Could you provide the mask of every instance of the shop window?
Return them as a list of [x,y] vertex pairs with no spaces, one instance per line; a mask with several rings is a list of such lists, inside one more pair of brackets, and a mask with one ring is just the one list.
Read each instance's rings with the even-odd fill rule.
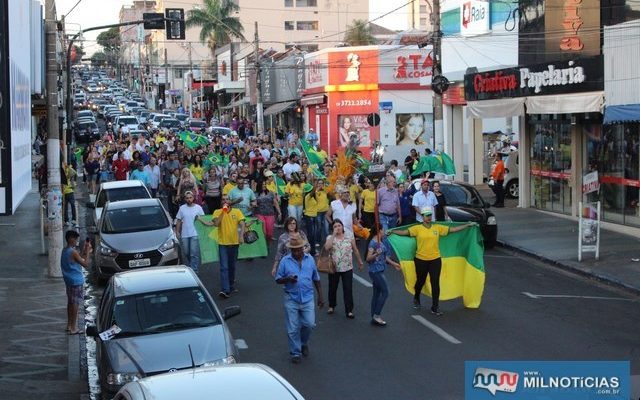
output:
[[294,30],[295,23],[293,22],[295,21],[284,21],[284,29],[287,30]]
[[175,68],[174,71],[174,77],[177,79],[181,79],[183,78],[183,74],[184,70],[180,68]]
[[318,21],[298,21],[297,24],[297,30],[317,31],[319,25]]
[[590,201],[600,200],[602,205],[602,218],[606,221],[633,226],[640,226],[640,126],[637,122],[633,124],[625,124],[584,126],[583,131],[584,136],[583,157],[585,174],[592,171],[597,171],[601,185],[599,193],[590,193],[585,200]]
[[287,7],[293,7],[293,0],[285,0],[284,2],[284,6]]
[[427,14],[427,6],[425,5],[420,5],[419,12],[420,10],[420,14]]
[[296,7],[317,7],[317,0],[296,0]]

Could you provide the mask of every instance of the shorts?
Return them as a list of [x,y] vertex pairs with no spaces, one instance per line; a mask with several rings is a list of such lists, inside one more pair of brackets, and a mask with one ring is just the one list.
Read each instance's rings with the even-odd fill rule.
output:
[[67,299],[68,300],[67,304],[77,304],[79,305],[83,303],[84,294],[84,290],[83,285],[66,285],[66,289]]

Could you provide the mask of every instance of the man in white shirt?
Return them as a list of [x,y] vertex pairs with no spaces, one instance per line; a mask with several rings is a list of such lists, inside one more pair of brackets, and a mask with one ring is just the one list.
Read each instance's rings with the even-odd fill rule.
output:
[[333,220],[338,219],[344,224],[345,235],[354,238],[353,226],[358,223],[356,215],[357,208],[354,202],[350,202],[350,194],[347,187],[338,187],[339,199],[332,201],[328,210],[325,215],[325,218],[328,222],[330,226],[333,224]]
[[149,164],[144,167],[144,169],[148,174],[150,178],[150,184],[149,186],[151,191],[152,197],[156,197],[157,192],[159,185],[161,177],[161,173],[160,168],[157,164],[157,160],[154,156],[150,157]]
[[423,222],[423,218],[421,214],[421,210],[427,207],[434,209],[438,204],[437,198],[433,192],[429,190],[429,183],[428,179],[423,179],[421,183],[421,191],[417,193],[413,196],[412,205],[416,211],[416,220],[419,222]]
[[176,235],[180,240],[184,262],[197,273],[200,265],[200,251],[199,242],[195,226],[195,222],[199,217],[204,216],[204,212],[201,206],[194,203],[194,194],[190,191],[186,191],[184,197],[185,203],[180,207],[176,217]]
[[282,168],[284,173],[287,180],[291,180],[291,177],[292,173],[297,172],[301,172],[301,166],[295,162],[295,158],[296,158],[295,154],[291,154],[287,163]]

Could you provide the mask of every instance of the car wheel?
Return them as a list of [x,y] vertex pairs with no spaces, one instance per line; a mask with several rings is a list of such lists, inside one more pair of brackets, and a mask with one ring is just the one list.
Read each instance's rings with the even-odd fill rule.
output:
[[514,179],[510,181],[509,182],[505,188],[506,194],[509,198],[518,198],[519,196],[519,184],[518,179]]

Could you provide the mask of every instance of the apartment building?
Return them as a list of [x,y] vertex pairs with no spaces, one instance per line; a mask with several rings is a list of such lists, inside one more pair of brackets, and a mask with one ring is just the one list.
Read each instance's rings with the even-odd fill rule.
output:
[[266,48],[272,48],[277,51],[282,51],[294,46],[303,51],[316,51],[321,49],[334,47],[343,42],[344,34],[348,26],[356,19],[369,20],[369,0],[237,0],[240,8],[238,15],[245,31],[245,37],[252,42],[255,33],[254,24],[257,20],[261,47]]
[[432,31],[431,15],[432,5],[432,0],[416,0],[407,5],[408,24],[408,28],[417,30]]

